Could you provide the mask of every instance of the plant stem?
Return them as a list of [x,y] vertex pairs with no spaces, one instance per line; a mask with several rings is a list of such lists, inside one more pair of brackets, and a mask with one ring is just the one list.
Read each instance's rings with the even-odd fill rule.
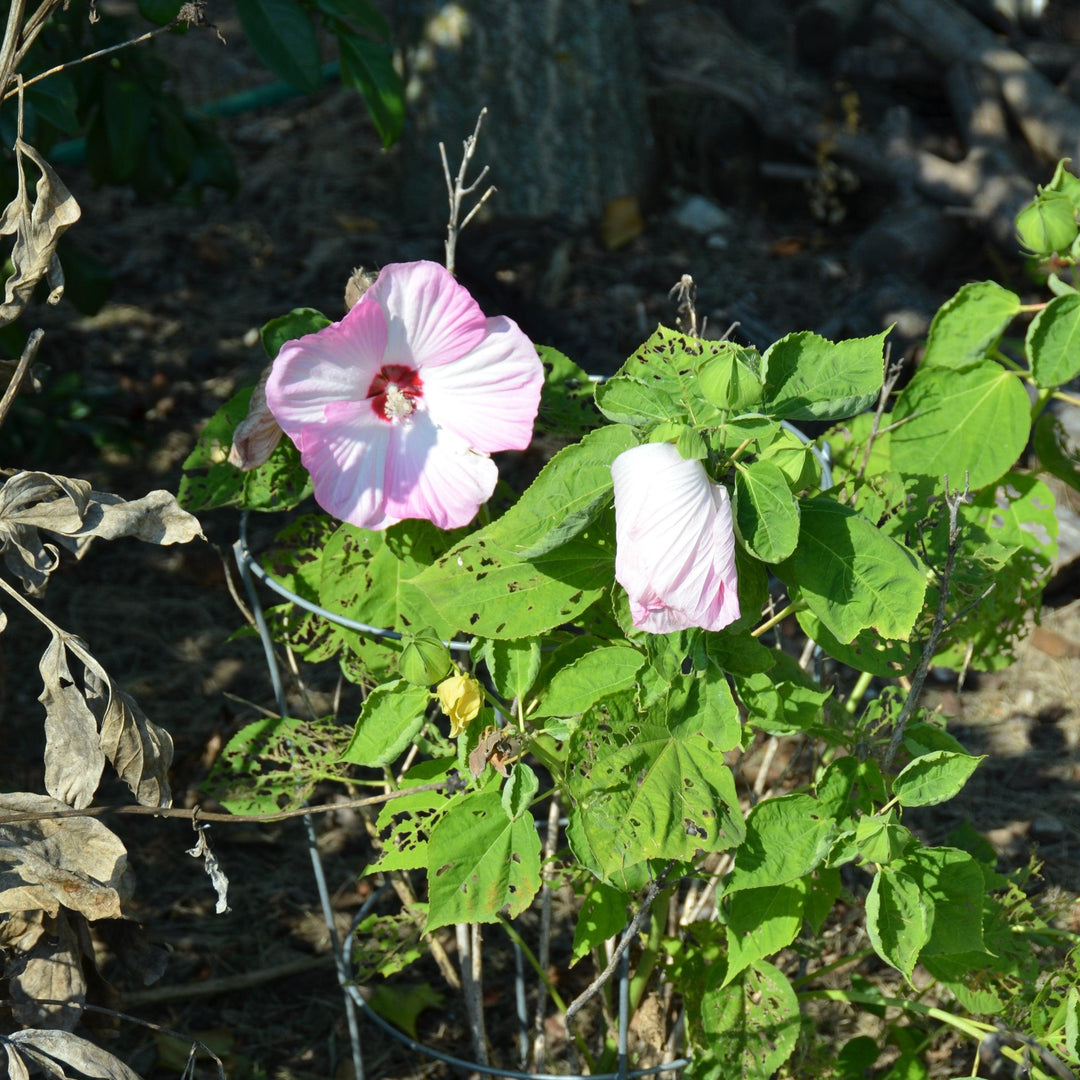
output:
[[1030,415],[1031,421],[1033,424],[1038,417],[1046,407],[1054,393],[1052,389],[1040,389],[1035,401],[1032,405]]
[[854,715],[862,699],[870,685],[874,677],[872,673],[868,672],[861,672],[857,681],[844,705],[845,710],[850,714]]
[[777,625],[790,615],[802,610],[806,609],[807,605],[803,600],[791,601],[787,606],[773,616],[760,626],[751,631],[751,636],[755,638],[759,637],[773,627]]

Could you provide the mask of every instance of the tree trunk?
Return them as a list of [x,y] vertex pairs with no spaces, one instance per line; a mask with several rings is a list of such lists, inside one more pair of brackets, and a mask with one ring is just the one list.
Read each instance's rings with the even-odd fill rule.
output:
[[462,140],[472,132],[481,107],[489,108],[474,162],[492,167],[488,179],[499,191],[484,209],[497,216],[562,217],[577,225],[596,220],[610,199],[643,194],[649,130],[628,0],[458,0],[401,0],[395,5],[397,38],[406,44],[408,123],[404,140],[402,193],[408,220],[431,224],[445,220],[447,203],[437,143],[445,141],[453,172],[460,159]]

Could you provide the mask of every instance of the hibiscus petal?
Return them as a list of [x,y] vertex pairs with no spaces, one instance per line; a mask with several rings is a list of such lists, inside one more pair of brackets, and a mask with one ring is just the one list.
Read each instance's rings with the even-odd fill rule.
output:
[[384,480],[393,427],[375,416],[367,402],[334,402],[326,407],[326,419],[321,423],[309,425],[302,430],[302,461],[312,477],[316,502],[331,515],[356,526],[371,529],[383,529],[401,519],[387,512]]
[[302,427],[322,421],[327,406],[334,402],[360,401],[366,396],[372,380],[382,365],[387,339],[387,326],[382,310],[378,306],[359,303],[340,322],[332,324],[315,333],[285,343],[279,351],[266,385],[266,398],[275,419],[299,446]]
[[386,512],[397,518],[426,518],[442,529],[452,529],[468,524],[494,491],[498,478],[497,467],[487,456],[474,452],[451,432],[437,428],[428,414],[417,412],[405,423],[393,425],[385,476]]
[[484,452],[526,448],[530,443],[544,378],[542,364],[534,346],[514,322],[503,316],[486,320],[486,335],[474,348],[451,364],[425,369],[423,373],[425,402],[438,426],[453,432],[469,445]]
[[620,455],[612,465],[616,515],[616,578],[627,591],[634,625],[653,633],[666,633],[691,627],[719,630],[739,617],[734,558],[734,537],[730,503],[725,488],[711,482],[700,462],[684,460],[672,444],[660,443],[637,447]]
[[454,361],[474,348],[484,337],[486,320],[477,303],[443,266],[430,262],[387,264],[353,311],[375,304],[384,312],[388,329],[385,356],[386,363],[408,365],[422,370]]

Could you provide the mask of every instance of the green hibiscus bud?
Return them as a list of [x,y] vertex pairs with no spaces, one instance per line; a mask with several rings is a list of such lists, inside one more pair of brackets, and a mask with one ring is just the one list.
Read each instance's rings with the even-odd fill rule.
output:
[[403,678],[414,685],[431,686],[443,679],[451,667],[451,658],[449,650],[432,627],[426,627],[403,638],[403,647],[399,662],[399,670]]
[[1036,255],[1043,256],[1068,251],[1078,234],[1076,211],[1070,198],[1063,193],[1044,190],[1017,215],[1017,236],[1022,245]]
[[763,395],[763,384],[753,365],[753,359],[749,351],[731,343],[724,343],[713,358],[704,365],[698,376],[701,391],[708,401],[719,408],[735,413],[742,413],[753,409],[761,402]]

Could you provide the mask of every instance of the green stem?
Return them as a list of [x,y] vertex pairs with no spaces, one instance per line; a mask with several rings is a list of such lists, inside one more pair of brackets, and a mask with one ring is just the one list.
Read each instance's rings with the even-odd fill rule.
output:
[[629,985],[629,1012],[632,1017],[640,1004],[661,952],[663,929],[660,912],[666,912],[666,907],[675,886],[671,886],[659,894],[653,904],[650,914],[649,933]]
[[[530,965],[534,970],[545,987],[557,1009],[565,1015],[566,1009],[566,1004],[547,974],[541,967],[532,951],[514,927],[505,917],[499,916],[499,921],[506,933],[519,947]],[[596,1071],[595,1062],[582,1035],[576,1029],[572,1034],[578,1049],[587,1063],[591,1073]]]
[[751,636],[755,638],[759,637],[773,627],[777,625],[790,615],[802,610],[806,609],[808,605],[803,600],[797,600],[790,603],[784,608],[758,627],[751,631]]
[[981,1040],[983,1036],[996,1030],[994,1026],[966,1018],[960,1017],[941,1009],[905,999],[881,996],[875,994],[841,990],[824,989],[804,992],[798,996],[805,1000],[828,1000],[879,1006],[893,1006],[922,1016],[926,1016],[952,1027],[972,1039]]
[[806,985],[831,972],[854,962],[859,962],[875,954],[873,948],[868,948],[840,958],[805,975],[792,980],[792,986],[797,990]]
[[1046,407],[1053,395],[1054,391],[1050,389],[1041,389],[1038,393],[1036,399],[1031,408],[1031,422],[1034,423],[1037,418]]
[[845,709],[849,714],[854,715],[862,699],[870,685],[874,676],[869,672],[862,672],[845,703]]

